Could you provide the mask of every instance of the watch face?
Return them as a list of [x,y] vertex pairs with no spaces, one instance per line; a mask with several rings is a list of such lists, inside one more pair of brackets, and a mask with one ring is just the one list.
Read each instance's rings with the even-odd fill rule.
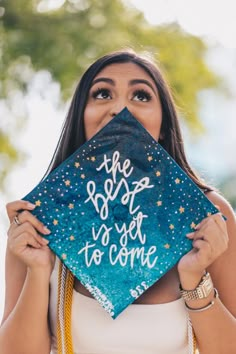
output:
[[210,293],[213,288],[213,284],[209,273],[208,272],[205,276],[205,279],[204,279],[202,284],[201,287],[204,294],[204,297],[207,297]]

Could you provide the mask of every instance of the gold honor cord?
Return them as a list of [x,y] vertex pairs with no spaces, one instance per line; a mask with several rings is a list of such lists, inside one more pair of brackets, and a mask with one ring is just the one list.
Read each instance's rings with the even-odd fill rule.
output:
[[73,354],[73,349],[71,329],[71,320],[72,302],[74,281],[74,277],[72,273],[68,270],[61,261],[59,265],[58,282],[58,288],[57,311],[57,346],[58,354]]
[[198,350],[197,349],[197,345],[196,338],[192,325],[190,318],[188,316],[188,342],[189,350],[189,354],[199,354]]

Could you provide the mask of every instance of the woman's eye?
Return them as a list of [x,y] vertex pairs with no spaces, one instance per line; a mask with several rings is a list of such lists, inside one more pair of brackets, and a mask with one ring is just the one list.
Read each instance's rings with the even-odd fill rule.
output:
[[110,91],[107,89],[100,89],[96,90],[96,91],[92,93],[92,97],[95,99],[101,99],[99,100],[107,99],[111,99]]
[[139,90],[135,91],[133,96],[133,100],[146,102],[150,101],[152,97],[151,96],[149,93],[143,90]]

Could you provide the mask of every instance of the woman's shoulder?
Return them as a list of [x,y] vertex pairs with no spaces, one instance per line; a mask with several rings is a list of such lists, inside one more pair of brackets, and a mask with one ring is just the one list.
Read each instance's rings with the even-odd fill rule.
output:
[[225,252],[221,258],[221,259],[226,258],[228,263],[231,256],[235,259],[236,245],[236,217],[235,212],[232,207],[228,200],[218,192],[216,191],[211,191],[206,194],[206,195],[209,200],[218,208],[221,213],[226,219],[226,224],[229,242],[228,246],[228,250]]
[[[224,215],[226,219],[226,223],[228,239],[228,246],[225,252],[220,255],[208,268],[213,280],[214,285],[219,292],[221,300],[228,310],[236,317],[235,301],[236,291],[236,276],[235,272],[236,264],[236,221],[235,212],[230,204],[225,197],[216,191],[212,191],[206,194],[206,195],[211,202],[219,208],[220,212]],[[218,224],[222,231],[222,234],[226,232],[223,222]]]
[[206,193],[206,196],[219,210],[226,218],[231,220],[231,219],[235,220],[235,213],[229,201],[218,191],[210,191]]

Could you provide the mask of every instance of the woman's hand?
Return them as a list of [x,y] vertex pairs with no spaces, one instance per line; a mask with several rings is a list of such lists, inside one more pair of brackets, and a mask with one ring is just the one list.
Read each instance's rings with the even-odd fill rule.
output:
[[[34,205],[25,201],[16,201],[14,202],[8,203],[6,207],[9,219],[11,223],[8,233],[8,242],[7,244],[10,251],[27,266],[30,268],[44,268],[52,271],[54,265],[55,257],[47,245],[48,241],[38,234],[48,235],[50,232],[37,218],[29,212],[34,209]],[[14,218],[16,215],[20,223],[19,225],[14,222]]]
[[187,234],[186,236],[193,241],[193,249],[181,258],[178,264],[178,270],[180,274],[198,274],[201,276],[208,267],[224,252],[225,252],[228,246],[228,236],[226,224],[225,220],[223,218],[221,213],[217,213],[208,217],[204,219],[200,222],[195,229],[197,231]]

